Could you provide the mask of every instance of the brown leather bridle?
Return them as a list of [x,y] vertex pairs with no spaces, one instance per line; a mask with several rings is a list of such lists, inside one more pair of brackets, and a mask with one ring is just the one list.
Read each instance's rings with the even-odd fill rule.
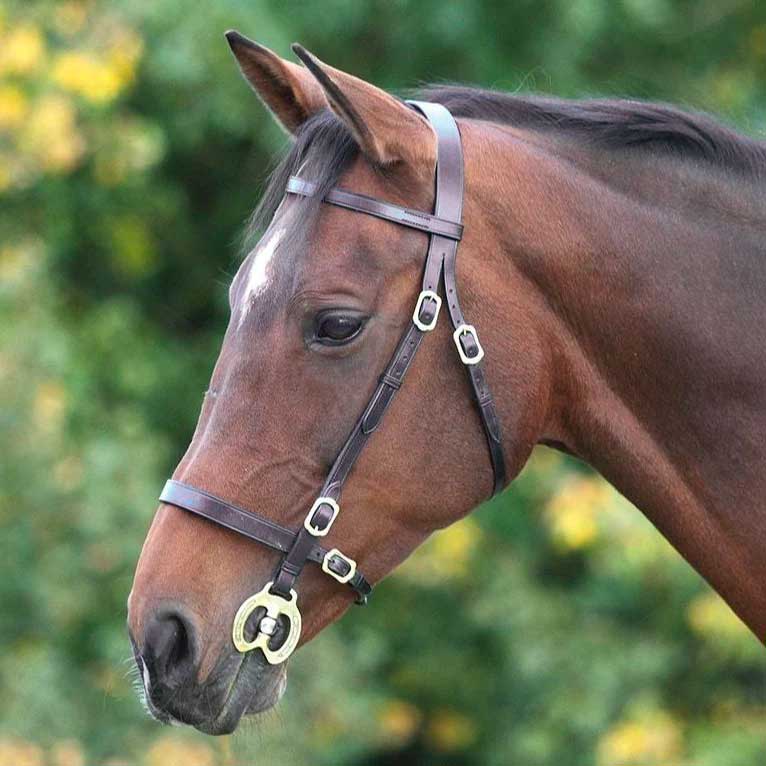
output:
[[[425,335],[436,327],[442,300],[437,292],[442,274],[447,308],[454,329],[453,336],[459,356],[469,375],[487,441],[494,477],[494,495],[506,484],[506,470],[498,418],[482,360],[485,354],[474,327],[466,322],[459,303],[456,282],[456,249],[462,236],[463,160],[459,129],[447,108],[435,103],[410,101],[409,105],[426,117],[438,138],[435,205],[434,214],[413,210],[340,189],[330,189],[322,201],[429,233],[430,239],[420,292],[411,320],[363,413],[339,453],[314,504],[297,532],[189,485],[169,479],[163,490],[159,501],[187,510],[276,550],[283,554],[273,579],[240,606],[233,624],[233,642],[241,653],[260,647],[267,661],[274,664],[284,661],[298,644],[301,622],[294,585],[307,561],[318,563],[326,574],[354,589],[357,603],[365,604],[373,587],[357,569],[356,562],[335,548],[327,550],[318,541],[327,535],[338,514],[342,487],[361,451],[378,426],[400,386]],[[287,194],[313,196],[316,185],[293,175],[286,188]],[[262,610],[253,641],[244,636],[248,618],[258,609]],[[285,639],[276,648],[269,645],[276,641],[280,616],[290,622]]]

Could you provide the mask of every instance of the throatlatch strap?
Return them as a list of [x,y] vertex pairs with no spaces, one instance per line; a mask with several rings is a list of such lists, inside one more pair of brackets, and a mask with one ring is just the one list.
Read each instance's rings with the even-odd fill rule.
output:
[[[493,398],[487,380],[484,365],[480,357],[477,361],[468,361],[465,365],[474,392],[487,442],[494,475],[493,496],[503,490],[507,480],[504,453],[501,439],[500,424]],[[461,147],[457,152],[446,152],[443,157],[440,152],[436,172],[437,176],[435,210],[436,216],[457,221],[462,220],[464,176],[464,166]],[[444,239],[439,233],[431,237],[430,248],[442,250],[444,283],[447,306],[453,327],[458,334],[459,328],[470,327],[466,322],[459,303],[456,276],[457,241]],[[457,133],[458,146],[460,141],[457,125],[449,112],[440,105],[428,102],[410,102],[424,114],[434,127],[441,140],[441,130]],[[463,341],[459,335],[454,335],[456,345]],[[446,183],[439,183],[445,176],[449,179]],[[452,124],[442,126],[445,120]],[[465,362],[464,354],[460,354],[461,358]]]

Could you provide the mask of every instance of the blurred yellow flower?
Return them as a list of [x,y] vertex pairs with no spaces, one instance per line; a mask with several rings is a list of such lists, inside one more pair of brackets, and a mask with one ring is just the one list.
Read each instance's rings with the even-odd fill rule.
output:
[[55,83],[65,90],[82,96],[89,101],[96,104],[104,104],[110,102],[118,95],[125,81],[116,70],[90,53],[81,51],[68,51],[59,55],[54,62],[52,70],[52,78]]
[[45,56],[45,45],[43,37],[39,29],[31,24],[20,24],[9,30],[0,40],[0,73],[15,74],[27,74],[40,68]]
[[185,741],[173,735],[167,735],[158,739],[147,751],[144,760],[145,766],[214,766],[215,760],[213,751],[207,744]]
[[127,27],[121,27],[113,36],[110,43],[107,59],[109,65],[119,78],[123,86],[128,84],[134,79],[136,66],[143,52],[143,41],[133,30]]
[[19,126],[23,122],[28,110],[28,104],[27,99],[22,90],[16,86],[7,84],[9,85],[0,85],[0,129],[14,128]]
[[442,752],[452,752],[467,749],[476,739],[477,733],[475,725],[471,719],[460,713],[449,710],[435,711],[429,721],[426,730],[426,738],[432,748]]
[[422,582],[431,582],[435,583],[451,579],[458,579],[468,574],[471,560],[477,547],[480,543],[482,534],[479,525],[474,519],[467,517],[447,528],[437,532],[401,566],[394,576],[408,578],[415,578]]
[[714,642],[724,643],[744,637],[750,637],[750,631],[728,606],[719,595],[711,591],[702,594],[693,599],[687,609],[687,618],[690,625],[697,634]]
[[61,137],[51,142],[44,157],[44,165],[45,169],[57,172],[63,172],[73,169],[77,164],[84,151],[84,142],[78,134],[73,133],[67,136]]
[[550,529],[553,540],[561,548],[567,550],[575,550],[587,547],[596,540],[598,534],[597,513],[610,504],[613,496],[611,487],[600,478],[575,476],[567,480],[551,499],[544,511],[544,516]]
[[54,431],[59,427],[66,410],[67,401],[66,392],[62,384],[54,379],[39,384],[36,390],[33,405],[33,415],[38,428],[47,431]]
[[0,766],[43,766],[44,762],[44,754],[42,748],[32,743],[20,739],[8,738],[2,738],[0,741]]
[[470,558],[481,537],[481,532],[477,523],[472,519],[467,518],[434,535],[432,543],[432,554],[447,565],[450,561],[453,572],[460,573],[466,571]]
[[85,754],[80,743],[72,739],[58,741],[51,749],[50,754],[50,760],[51,766],[85,766],[86,763]]
[[71,102],[62,95],[49,94],[40,98],[34,105],[19,142],[20,148],[31,158],[37,161],[43,170],[55,172],[65,172],[75,167],[85,150],[84,141],[76,128],[76,112]]
[[0,281],[4,282],[8,282],[14,279],[23,271],[25,264],[25,258],[22,249],[16,246],[6,245],[0,249]]
[[679,724],[665,712],[655,710],[644,714],[633,720],[627,720],[617,724],[599,741],[597,761],[598,766],[671,766],[680,759],[682,752],[682,736]]
[[28,275],[35,265],[40,264],[44,251],[44,242],[36,237],[28,237],[18,242],[0,247],[0,283],[5,287],[12,282],[21,281],[24,276]]
[[378,712],[377,719],[379,729],[384,738],[397,746],[402,746],[412,739],[420,726],[422,715],[417,707],[409,703],[399,700],[391,700]]

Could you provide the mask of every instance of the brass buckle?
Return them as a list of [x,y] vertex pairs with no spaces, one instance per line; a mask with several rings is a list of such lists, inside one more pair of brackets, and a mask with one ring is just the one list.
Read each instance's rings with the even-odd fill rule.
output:
[[[477,331],[473,325],[466,324],[462,324],[453,332],[453,338],[462,362],[467,365],[474,365],[479,363],[484,357],[484,350],[479,340]],[[471,335],[476,344],[478,352],[473,358],[466,355],[461,343],[461,337],[464,335]]]
[[[328,551],[323,558],[321,567],[323,571],[331,576],[339,582],[344,584],[349,582],[353,578],[356,573],[356,562],[352,559],[346,556],[338,548],[333,548]],[[329,565],[331,558],[339,558],[349,565],[349,571],[344,575],[340,575],[330,569]]]
[[[426,332],[433,330],[436,326],[440,309],[442,304],[442,300],[436,292],[428,290],[423,290],[419,295],[412,318],[414,323],[421,331]],[[435,301],[436,305],[436,309],[432,320],[428,323],[424,322],[420,319],[420,312],[424,302],[429,299]]]
[[[294,650],[299,640],[302,624],[301,616],[297,606],[297,592],[291,588],[289,600],[269,591],[274,581],[269,581],[262,590],[251,596],[242,603],[235,616],[232,629],[233,642],[237,650],[243,654],[257,648],[261,649],[267,662],[274,665],[284,662]],[[251,641],[247,641],[244,635],[245,625],[251,614],[259,607],[267,609],[264,618],[272,619],[269,632],[262,631],[259,623],[255,638]],[[269,642],[274,632],[275,623],[280,615],[285,615],[289,621],[289,632],[281,646],[274,650],[268,647]]]
[[[316,537],[323,537],[327,535],[339,512],[339,504],[331,497],[321,496],[316,499],[304,520],[304,526],[309,533]],[[311,522],[313,516],[316,510],[322,505],[326,505],[330,506],[333,512],[329,521],[323,529],[313,526]]]

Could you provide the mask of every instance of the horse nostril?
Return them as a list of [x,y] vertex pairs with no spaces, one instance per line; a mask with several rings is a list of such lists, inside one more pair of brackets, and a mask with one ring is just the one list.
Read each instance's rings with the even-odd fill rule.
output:
[[194,672],[196,663],[195,640],[192,623],[179,612],[165,612],[151,618],[145,633],[142,655],[153,679],[160,683],[167,683],[171,681],[181,682]]

